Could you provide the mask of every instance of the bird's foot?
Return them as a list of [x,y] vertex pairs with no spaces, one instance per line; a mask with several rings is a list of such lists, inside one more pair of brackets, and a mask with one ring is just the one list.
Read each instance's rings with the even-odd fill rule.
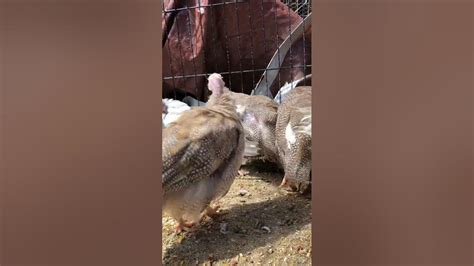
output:
[[245,176],[249,174],[249,171],[245,169],[239,169],[238,171],[238,175],[241,176]]
[[175,233],[180,233],[186,228],[190,228],[194,226],[196,224],[193,222],[187,222],[182,221],[178,222],[178,223],[175,228]]
[[287,177],[284,177],[280,185],[279,184],[279,188],[288,188],[289,186],[288,187],[288,182],[286,178]]
[[217,212],[220,207],[221,206],[217,205],[216,206],[212,208],[213,207],[208,206],[205,211],[205,215],[211,218],[215,218],[220,214]]
[[288,178],[284,177],[280,185],[279,184],[279,188],[285,190],[287,192],[293,192],[294,190],[290,185],[290,184],[287,179]]

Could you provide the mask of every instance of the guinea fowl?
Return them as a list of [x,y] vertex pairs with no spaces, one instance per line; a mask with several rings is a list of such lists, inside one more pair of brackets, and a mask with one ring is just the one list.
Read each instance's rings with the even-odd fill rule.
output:
[[[279,163],[278,153],[275,144],[275,128],[277,116],[278,103],[265,96],[257,95],[251,95],[229,91],[232,99],[236,106],[236,109],[243,126],[245,134],[245,145],[244,158],[261,158],[274,163]],[[176,120],[183,112],[195,107],[201,106],[206,104],[187,95],[182,101],[167,99],[163,99],[163,112],[162,116],[163,122],[163,126],[166,127],[172,122]]]
[[198,222],[203,215],[214,216],[219,206],[211,207],[211,203],[215,203],[228,192],[237,174],[242,162],[245,144],[243,127],[236,112],[236,108],[220,75],[215,73],[208,78],[208,88],[212,93],[205,107],[195,107],[183,112],[176,121],[170,123],[168,127],[163,129],[163,167],[162,184],[164,196],[163,211],[178,222],[176,229],[177,233],[185,227],[191,227]]
[[275,129],[277,117],[278,104],[268,97],[259,95],[247,95],[242,93],[230,92],[230,94],[235,103],[237,112],[242,123],[244,129],[246,141],[245,156],[248,157],[253,157],[262,156],[266,160],[275,163],[279,162],[278,152],[275,143]]
[[311,128],[312,124],[311,119],[311,87],[307,86],[301,86],[293,89],[289,92],[286,98],[279,107],[278,112],[278,116],[276,126],[276,144],[280,158],[280,160],[283,165],[285,173],[283,180],[280,187],[295,190],[302,192],[306,191],[309,186],[311,177]]

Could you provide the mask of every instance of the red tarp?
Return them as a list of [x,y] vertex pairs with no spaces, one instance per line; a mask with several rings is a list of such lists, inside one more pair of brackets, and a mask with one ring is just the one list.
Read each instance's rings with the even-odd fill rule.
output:
[[[289,34],[289,32],[301,22],[302,18],[279,0],[245,0],[238,3],[228,3],[222,5],[223,1],[195,0],[182,1],[178,0],[164,0],[164,10],[188,7],[204,6],[200,8],[193,8],[176,11],[174,21],[171,21],[171,13],[164,13],[162,27],[164,31],[169,23],[171,30],[167,36],[167,40],[163,48],[163,77],[179,76],[217,72],[222,74],[228,87],[234,91],[250,93],[260,78],[263,71],[233,74],[229,76],[223,72],[259,69],[265,68],[281,43]],[[311,64],[310,29],[305,30],[304,43],[302,38],[293,45],[291,51],[292,56],[288,53],[283,64],[287,69],[282,69],[271,90],[274,95],[285,82],[304,77],[303,67],[290,69],[291,65],[300,66]],[[207,100],[206,77],[200,76],[183,79],[177,78],[163,81],[163,96],[167,98],[174,98],[177,91],[178,97],[186,92],[203,101]],[[213,4],[221,4],[220,6],[204,7]],[[311,72],[310,68],[306,68],[306,75]]]

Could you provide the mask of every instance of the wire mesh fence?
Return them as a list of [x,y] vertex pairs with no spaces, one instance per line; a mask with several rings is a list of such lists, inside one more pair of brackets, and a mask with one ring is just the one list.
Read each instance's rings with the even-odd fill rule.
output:
[[288,6],[294,11],[304,18],[305,17],[311,12],[311,0],[284,0],[283,3]]
[[163,97],[181,100],[187,96],[204,102],[208,96],[206,77],[215,72],[220,73],[223,77],[227,87],[234,91],[249,94],[253,93],[275,97],[282,88],[299,80],[299,85],[310,85],[311,61],[311,19],[311,0],[164,0],[162,17],[163,39]]

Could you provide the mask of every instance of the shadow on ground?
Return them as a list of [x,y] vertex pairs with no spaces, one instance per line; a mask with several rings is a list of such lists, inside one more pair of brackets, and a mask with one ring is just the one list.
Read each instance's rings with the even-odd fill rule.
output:
[[[163,262],[166,265],[174,265],[177,263],[182,263],[182,265],[193,265],[211,260],[225,260],[230,259],[240,254],[245,254],[261,246],[267,245],[298,230],[302,227],[311,223],[309,199],[296,196],[282,196],[271,200],[248,204],[228,209],[220,217],[213,221],[209,220],[203,221],[196,231],[187,234],[181,243],[176,243],[167,249],[164,255]],[[220,231],[226,223],[228,232],[224,234]],[[265,227],[269,228],[270,232],[267,231]]]
[[[277,165],[273,163],[266,162],[262,160],[254,159],[256,160],[251,160],[248,164],[241,167],[241,171],[249,173],[256,179],[264,181],[274,186],[279,186],[283,180],[284,172],[282,168]],[[300,193],[301,197],[305,197],[311,200],[311,186],[304,193]],[[294,193],[298,193],[300,192],[291,192]]]

